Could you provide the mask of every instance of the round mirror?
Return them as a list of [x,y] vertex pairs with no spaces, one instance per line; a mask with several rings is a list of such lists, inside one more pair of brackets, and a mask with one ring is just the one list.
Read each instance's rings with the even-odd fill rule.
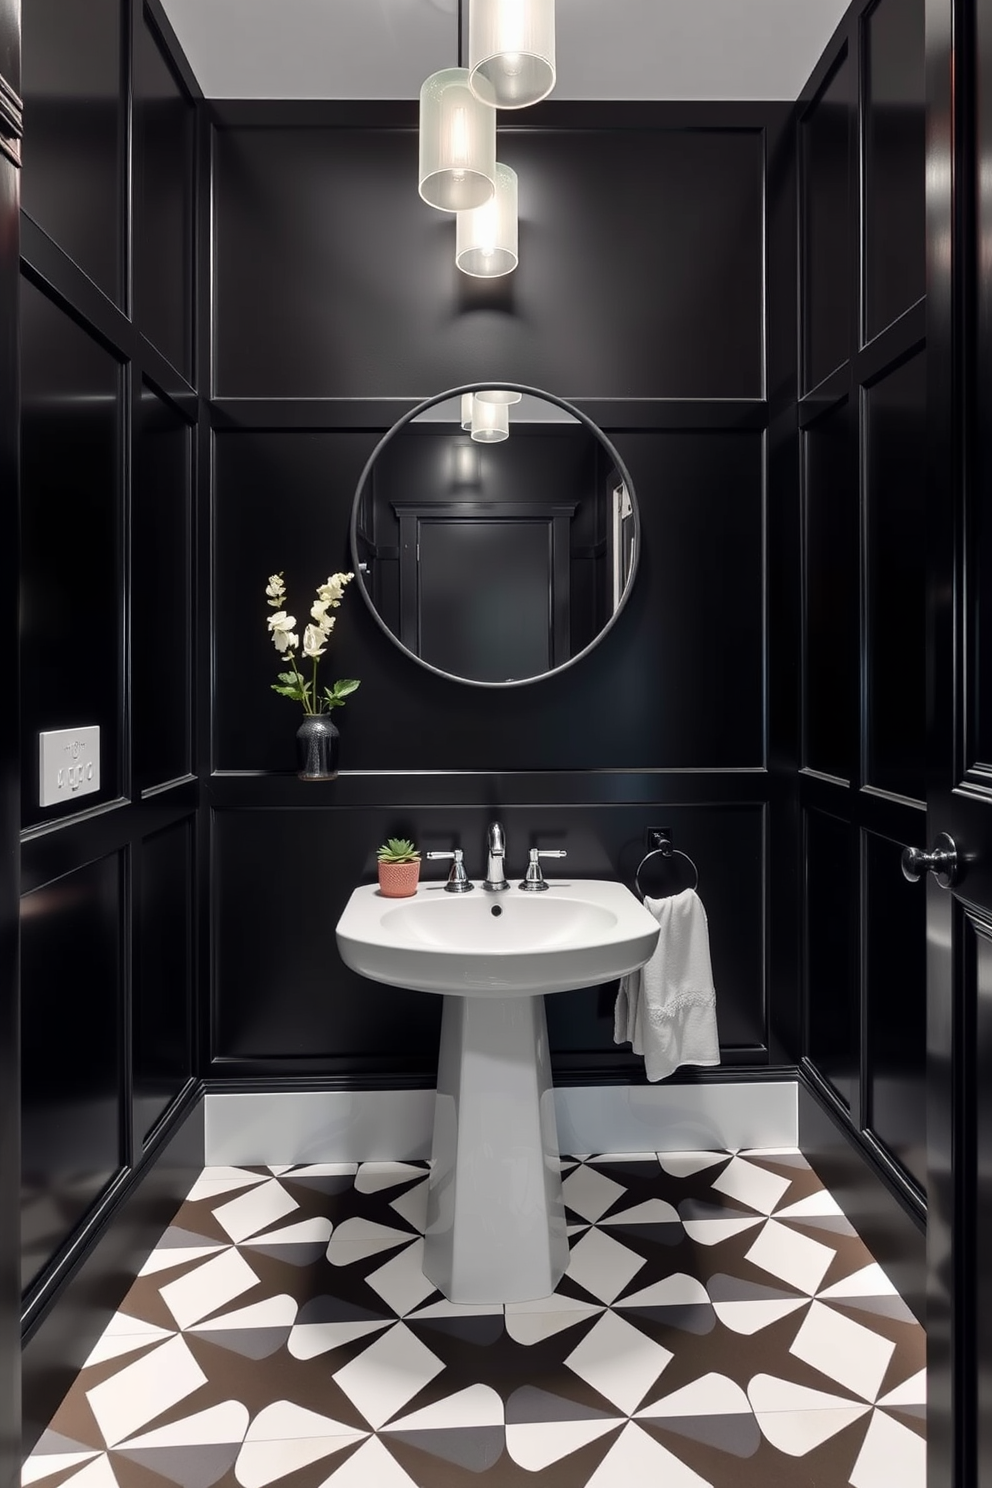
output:
[[579,409],[545,392],[508,383],[459,387],[425,402],[400,419],[378,444],[361,475],[354,502],[351,530],[352,560],[358,586],[380,626],[409,656],[432,671],[476,686],[521,686],[575,663],[613,626],[631,590],[639,549],[639,519],[631,481],[613,445]]

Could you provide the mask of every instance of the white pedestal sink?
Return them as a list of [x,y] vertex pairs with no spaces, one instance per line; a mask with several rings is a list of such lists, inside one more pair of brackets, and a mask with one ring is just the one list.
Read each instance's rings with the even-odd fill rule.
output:
[[444,995],[424,1266],[428,1278],[453,1302],[488,1303],[531,1300],[552,1294],[565,1269],[568,1257],[543,995],[607,982],[646,963],[660,934],[656,920],[623,884],[602,880],[550,881],[547,892],[529,893],[513,888],[497,893],[448,894],[442,884],[421,884],[415,896],[400,900],[385,898],[373,884],[352,893],[335,931],[342,960],[356,972],[380,982]]

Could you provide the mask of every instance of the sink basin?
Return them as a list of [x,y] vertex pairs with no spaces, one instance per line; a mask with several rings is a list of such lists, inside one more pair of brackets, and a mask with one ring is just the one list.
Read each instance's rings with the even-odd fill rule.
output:
[[374,884],[354,889],[335,931],[341,957],[349,967],[374,981],[444,995],[423,1268],[428,1278],[455,1304],[529,1302],[552,1294],[569,1261],[543,993],[564,992],[612,980],[643,965],[654,952],[660,931],[656,920],[624,885],[610,880],[551,881],[546,891],[446,893],[443,884],[422,884],[414,896],[400,900],[384,897]]
[[382,896],[374,884],[355,889],[337,927],[338,946],[344,962],[358,973],[377,981],[418,990],[478,997],[533,996],[576,989],[612,980],[643,965],[653,951],[659,932],[657,921],[622,883],[600,880],[552,882],[546,892],[532,893],[514,888],[498,893],[449,894],[441,884],[421,884],[415,896],[399,901]]

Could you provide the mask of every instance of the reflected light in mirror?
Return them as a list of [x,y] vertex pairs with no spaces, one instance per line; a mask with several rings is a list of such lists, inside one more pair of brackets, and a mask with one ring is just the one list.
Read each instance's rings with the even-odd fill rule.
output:
[[468,392],[461,395],[461,428],[467,431],[471,429],[473,420],[473,409],[475,394]]
[[489,390],[482,390],[474,395],[481,403],[501,403],[509,405],[520,402],[522,398],[522,393],[506,389],[493,389]]
[[509,416],[508,403],[488,401],[475,397],[473,407],[473,417],[471,429],[471,439],[483,443],[494,443],[507,439],[509,432]]

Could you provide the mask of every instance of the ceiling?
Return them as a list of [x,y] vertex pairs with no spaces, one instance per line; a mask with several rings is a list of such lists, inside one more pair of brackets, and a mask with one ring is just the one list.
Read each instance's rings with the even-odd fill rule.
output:
[[[556,0],[557,81],[554,99],[717,100],[795,100],[848,5],[848,0]],[[426,75],[458,63],[458,0],[164,0],[164,7],[207,98],[325,99],[342,98],[394,99],[415,98]]]

